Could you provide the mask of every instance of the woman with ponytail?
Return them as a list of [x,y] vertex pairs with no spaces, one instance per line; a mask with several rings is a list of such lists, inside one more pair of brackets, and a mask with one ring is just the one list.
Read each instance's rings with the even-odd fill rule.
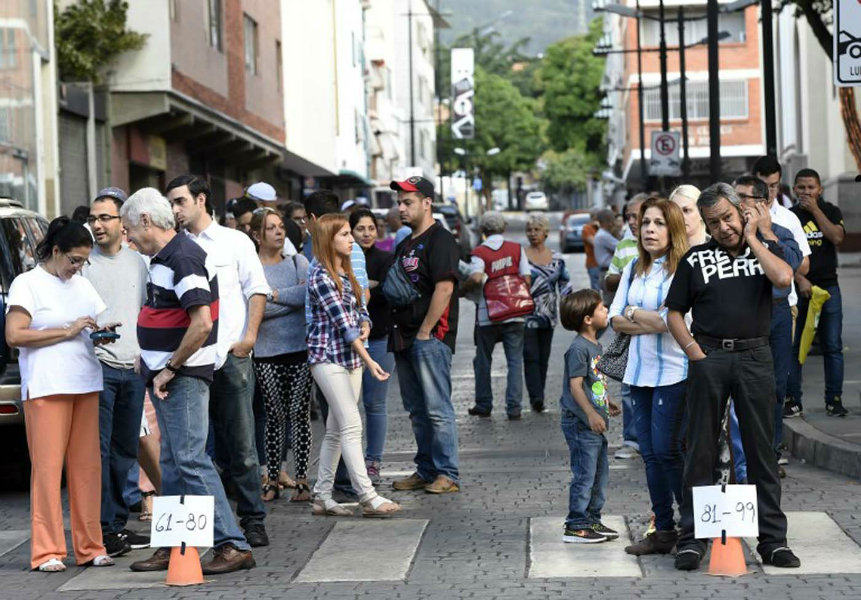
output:
[[90,333],[99,329],[95,318],[107,308],[90,282],[78,273],[88,260],[93,243],[91,234],[80,224],[61,216],[52,221],[44,238],[37,248],[38,266],[17,276],[10,287],[5,332],[7,343],[19,349],[21,387],[29,452],[31,460],[31,568],[49,572],[64,571],[66,552],[61,496],[61,476],[65,459],[75,561],[78,565],[109,566],[113,564],[104,547],[100,522],[101,464],[99,445],[99,393],[102,389],[102,370],[94,352]]
[[332,493],[336,467],[342,454],[353,488],[358,492],[363,517],[388,517],[401,509],[399,505],[377,494],[367,474],[362,448],[362,420],[358,409],[363,375],[363,363],[374,377],[383,382],[390,376],[369,355],[364,345],[370,333],[370,319],[350,262],[353,240],[348,220],[342,214],[325,214],[312,224],[312,240],[315,259],[310,268],[308,279],[309,302],[312,316],[308,332],[308,351],[311,374],[328,402],[329,408],[325,435],[320,453],[318,477],[314,489],[313,514],[345,516],[352,513],[333,500]]

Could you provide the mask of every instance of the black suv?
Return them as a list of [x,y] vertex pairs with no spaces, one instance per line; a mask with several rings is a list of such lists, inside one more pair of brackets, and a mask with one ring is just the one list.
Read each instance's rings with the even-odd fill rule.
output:
[[48,223],[44,217],[23,207],[19,202],[0,197],[0,332],[4,332],[0,337],[0,474],[4,479],[12,478],[14,486],[26,486],[29,481],[30,466],[27,448],[20,388],[20,378],[16,350],[8,347],[5,340],[5,319],[7,294],[13,279],[19,274],[35,267],[37,263],[36,246],[44,236]]

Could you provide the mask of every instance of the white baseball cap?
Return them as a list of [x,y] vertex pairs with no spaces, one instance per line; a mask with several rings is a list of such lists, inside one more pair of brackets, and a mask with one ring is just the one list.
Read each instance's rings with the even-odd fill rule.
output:
[[246,191],[246,196],[259,201],[266,202],[273,202],[277,201],[277,193],[273,186],[264,182],[257,182],[248,187]]

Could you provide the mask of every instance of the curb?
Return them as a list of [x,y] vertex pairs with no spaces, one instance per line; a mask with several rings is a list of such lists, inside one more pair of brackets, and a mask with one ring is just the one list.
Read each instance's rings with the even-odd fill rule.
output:
[[817,467],[842,474],[857,480],[861,480],[861,447],[825,433],[814,427],[801,418],[784,420],[784,440],[789,450],[793,456]]

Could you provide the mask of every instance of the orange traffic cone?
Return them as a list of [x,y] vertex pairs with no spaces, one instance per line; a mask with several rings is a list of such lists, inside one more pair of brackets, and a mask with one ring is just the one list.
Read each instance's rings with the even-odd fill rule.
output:
[[710,561],[708,574],[712,575],[736,577],[748,573],[740,539],[733,537],[726,537],[724,544],[720,538],[714,539],[712,544]]
[[204,583],[201,565],[199,555],[197,548],[188,546],[181,547],[172,547],[166,583],[167,585],[180,586],[185,586],[196,585]]

